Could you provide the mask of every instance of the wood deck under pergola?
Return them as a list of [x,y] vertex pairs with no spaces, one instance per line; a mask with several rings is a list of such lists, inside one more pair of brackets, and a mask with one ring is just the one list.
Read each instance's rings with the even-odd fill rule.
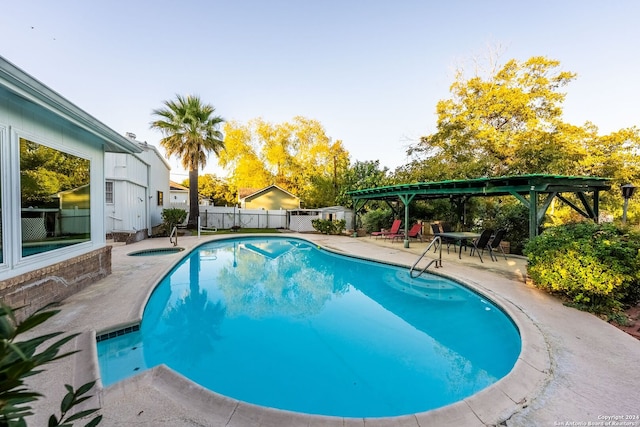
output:
[[[369,200],[396,201],[402,202],[405,208],[405,235],[407,234],[409,217],[408,204],[413,201],[449,198],[461,207],[471,197],[513,196],[529,209],[529,237],[536,236],[545,214],[552,201],[557,198],[585,217],[598,221],[599,211],[599,192],[611,189],[610,178],[535,174],[526,175],[433,182],[426,182],[388,186],[348,192],[354,202],[354,211],[358,212]],[[576,204],[565,197],[565,193],[572,193],[576,195],[581,205]],[[410,244],[406,239],[405,248]]]

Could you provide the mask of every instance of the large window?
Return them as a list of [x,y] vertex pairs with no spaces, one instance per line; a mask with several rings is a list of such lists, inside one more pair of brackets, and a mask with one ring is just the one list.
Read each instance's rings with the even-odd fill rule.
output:
[[22,257],[57,249],[90,240],[91,221],[90,216],[90,161],[74,155],[20,137],[20,175],[21,209]]

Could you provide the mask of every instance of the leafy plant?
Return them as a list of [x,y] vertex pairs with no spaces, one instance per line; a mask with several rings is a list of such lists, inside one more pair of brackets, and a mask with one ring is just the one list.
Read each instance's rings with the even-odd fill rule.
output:
[[587,222],[549,228],[544,233],[528,242],[525,248],[525,253],[529,259],[528,273],[537,287],[566,296],[575,305],[582,309],[600,313],[616,312],[626,304],[635,304],[640,298],[640,234],[608,224],[601,225]]
[[[67,393],[63,399],[60,406],[61,414],[59,418],[52,414],[48,421],[48,427],[58,427],[71,426],[71,422],[87,417],[100,409],[97,408],[80,411],[68,417],[67,416],[73,407],[91,398],[91,395],[86,395],[93,387],[96,381],[92,381],[81,386],[77,391],[71,386],[67,384],[65,386]],[[102,419],[102,414],[90,420],[84,427],[93,427],[98,425]]]
[[[43,335],[23,341],[17,341],[19,336],[41,324],[60,311],[56,310],[36,312],[20,323],[17,322],[12,309],[4,304],[0,303],[0,426],[18,427],[27,426],[25,418],[33,414],[30,404],[43,395],[27,387],[24,382],[26,378],[43,372],[39,367],[73,354],[75,351],[60,354],[61,347],[79,334],[72,334],[59,339],[41,351],[37,351],[39,347],[48,341],[61,335],[62,331]],[[91,382],[82,386],[76,391],[69,385],[65,386],[68,392],[61,404],[61,414],[59,419],[53,414],[49,420],[48,427],[63,426],[72,426],[71,422],[87,417],[99,410],[93,409],[78,412],[67,417],[71,409],[92,396],[84,396],[93,387],[95,382]],[[91,420],[86,426],[91,427],[96,426],[102,419],[101,415]]]
[[380,209],[380,208],[368,212],[362,216],[362,222],[365,229],[367,233],[378,231],[384,228],[387,229],[391,227],[393,220],[393,211],[389,209]]
[[335,220],[313,219],[312,222],[312,226],[318,231],[324,234],[342,234],[346,227],[346,220]]
[[474,212],[474,216],[478,218],[475,222],[480,230],[487,228],[495,230],[504,229],[506,232],[505,240],[510,242],[510,253],[522,254],[524,246],[529,237],[529,212],[527,207],[515,200],[511,201],[499,199],[497,203],[493,200],[484,200],[480,202]]
[[169,234],[174,227],[178,225],[183,223],[187,217],[188,213],[184,210],[179,208],[171,208],[167,209],[163,209],[161,216],[163,220],[163,225],[166,233]]
[[346,220],[342,219],[342,220],[333,221],[334,230],[334,234],[342,234],[344,231],[346,227]]

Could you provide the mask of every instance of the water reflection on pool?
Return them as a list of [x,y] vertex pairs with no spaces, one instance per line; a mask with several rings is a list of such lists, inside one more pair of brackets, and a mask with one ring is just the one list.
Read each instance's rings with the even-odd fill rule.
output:
[[200,246],[187,256],[157,287],[147,305],[139,332],[100,342],[98,348],[103,383],[107,385],[162,363],[209,389],[233,398],[265,406],[307,413],[353,417],[383,417],[426,411],[466,398],[498,380],[511,370],[520,352],[520,339],[517,329],[508,317],[487,299],[448,279],[433,275],[411,280],[406,269],[334,254],[303,240],[285,238],[257,237],[215,241]]

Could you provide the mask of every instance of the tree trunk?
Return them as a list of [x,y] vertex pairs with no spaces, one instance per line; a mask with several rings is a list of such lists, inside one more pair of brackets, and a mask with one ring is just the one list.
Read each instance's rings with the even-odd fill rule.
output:
[[189,170],[189,217],[187,227],[189,229],[195,229],[197,228],[199,213],[198,183],[198,169],[194,170]]

